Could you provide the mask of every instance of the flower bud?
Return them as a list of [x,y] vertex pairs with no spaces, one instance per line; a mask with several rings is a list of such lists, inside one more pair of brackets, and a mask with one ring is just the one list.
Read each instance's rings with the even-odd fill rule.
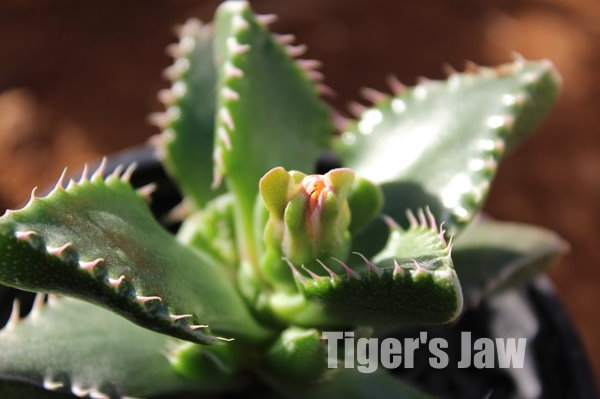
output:
[[261,179],[259,187],[262,199],[269,212],[269,219],[265,231],[265,238],[268,254],[262,268],[268,276],[281,281],[283,273],[273,270],[283,268],[287,279],[290,275],[288,267],[281,261],[281,257],[285,257],[294,264],[310,266],[317,259],[329,259],[333,257],[345,259],[348,254],[351,240],[349,229],[351,218],[348,202],[348,196],[356,174],[350,169],[344,168],[334,169],[323,175],[308,175],[295,171],[288,172],[282,166],[271,170]]

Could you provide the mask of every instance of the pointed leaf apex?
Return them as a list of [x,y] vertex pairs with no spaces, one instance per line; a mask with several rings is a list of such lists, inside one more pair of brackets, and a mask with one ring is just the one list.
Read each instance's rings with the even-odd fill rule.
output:
[[370,271],[374,273],[378,276],[382,276],[383,270],[379,268],[373,263],[366,258],[362,253],[357,252],[353,252],[353,254],[358,255],[364,262],[369,270]]
[[125,171],[121,177],[121,180],[128,182],[130,181],[132,175],[137,167],[137,163],[135,162],[133,163],[132,163],[127,167]]
[[282,45],[289,45],[295,41],[296,37],[292,34],[274,34],[274,36],[278,43]]
[[348,104],[348,109],[352,115],[359,119],[368,108],[364,105],[358,102],[354,101],[353,101]]
[[91,177],[92,182],[93,181],[98,179],[102,179],[106,169],[107,163],[107,158],[108,157],[104,156],[101,161],[101,162],[96,170]]
[[54,192],[56,191],[64,188],[64,182],[67,171],[67,168],[65,167],[62,172],[52,192]]
[[406,211],[406,215],[409,222],[411,228],[415,228],[419,226],[419,221],[418,223],[417,219],[411,209],[407,209]]
[[287,263],[290,268],[295,279],[302,283],[302,284],[306,284],[307,280],[306,279],[298,270],[295,266],[288,258],[284,257],[281,259],[283,260]]
[[[118,165],[117,165],[113,171],[108,177],[107,179],[112,179],[119,178],[122,172],[123,172],[124,166],[120,164]],[[154,137],[158,137],[160,136],[156,136]]]
[[278,17],[277,15],[273,14],[264,14],[260,15],[256,15],[256,20],[261,24],[266,26],[271,24],[277,21]]
[[438,226],[435,218],[428,205],[425,209],[426,214],[429,224],[429,228],[434,231],[437,232],[438,232]]
[[239,33],[239,32],[248,28],[249,24],[243,17],[239,15],[235,15],[233,18],[232,23],[234,31]]
[[51,255],[59,257],[63,254],[65,250],[71,246],[72,244],[73,243],[69,242],[57,247],[46,247],[46,251]]
[[480,66],[470,60],[466,60],[465,63],[465,73],[470,74],[478,73]]
[[175,321],[181,320],[186,318],[190,318],[194,316],[191,314],[179,314],[181,315],[174,314],[170,314],[169,317],[170,320]]
[[404,270],[399,264],[395,258],[393,261],[394,266],[393,275],[394,277],[398,276],[402,276],[404,274]]
[[309,269],[302,265],[302,269],[310,275],[313,280],[318,281],[322,281],[322,277],[313,272]]
[[45,299],[46,295],[45,294],[37,293],[35,295],[31,311],[29,317],[38,317],[45,305]]
[[40,197],[37,196],[37,192],[38,188],[36,185],[32,190],[30,196],[30,198],[26,206],[27,206]]
[[162,302],[162,298],[158,296],[136,296],[136,300],[141,304],[145,304],[146,302],[153,301],[157,301]]
[[353,278],[357,280],[361,280],[361,279],[360,275],[353,270],[344,262],[334,257],[331,257],[334,261],[341,265],[347,273],[348,277]]
[[516,51],[513,51],[511,54],[514,62],[521,63],[525,63],[526,61],[525,57],[520,53]]
[[398,223],[391,217],[388,215],[381,215],[381,217],[384,222],[388,227],[391,230],[395,230],[400,229],[400,227]]
[[295,46],[289,45],[285,47],[287,52],[292,58],[296,58],[301,56],[305,54],[307,50],[307,46],[303,44],[301,45],[297,45]]
[[79,183],[81,183],[88,180],[89,168],[87,163],[85,163],[84,166],[81,176],[79,180]]
[[188,328],[191,330],[196,330],[200,329],[207,328],[210,326],[208,325],[188,325]]
[[38,234],[34,231],[30,230],[26,231],[16,231],[15,233],[15,237],[20,240],[27,240],[33,236]]
[[59,381],[55,381],[53,380],[49,377],[45,377],[43,381],[43,385],[44,389],[51,390],[55,390],[64,387],[64,383]]
[[104,259],[102,258],[97,258],[97,259],[90,261],[79,261],[79,265],[81,269],[88,271],[90,271],[94,269],[98,264],[104,261]]
[[123,274],[116,279],[110,279],[108,280],[110,285],[114,288],[118,288],[125,279],[126,278]]
[[150,183],[146,185],[145,185],[138,189],[137,190],[137,191],[148,203],[152,200],[151,199],[152,194],[156,191],[157,187],[156,183]]
[[20,301],[18,298],[13,301],[10,315],[8,320],[5,326],[6,329],[10,329],[15,327],[20,321],[21,320],[20,313]]
[[331,87],[321,83],[317,85],[317,90],[320,95],[331,98],[335,98],[337,95],[336,91],[332,88]]
[[442,66],[442,70],[446,77],[449,77],[457,73],[457,72],[451,64],[447,63],[443,63]]
[[389,96],[384,93],[374,89],[366,87],[363,87],[360,92],[363,97],[367,100],[374,104],[378,104],[382,102],[388,98],[388,97]]
[[339,281],[339,276],[324,264],[320,259],[316,259],[317,262],[323,267],[326,272],[330,275],[332,282],[336,282]]
[[395,95],[398,95],[406,91],[407,87],[394,75],[388,75],[387,81],[388,85],[392,91]]

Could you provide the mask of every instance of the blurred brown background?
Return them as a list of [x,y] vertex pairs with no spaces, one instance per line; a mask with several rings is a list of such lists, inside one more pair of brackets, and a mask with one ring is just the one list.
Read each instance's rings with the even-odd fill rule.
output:
[[[551,58],[564,77],[564,89],[557,105],[535,137],[507,159],[499,174],[487,209],[494,217],[544,225],[559,232],[572,244],[572,251],[550,272],[562,299],[573,318],[595,366],[596,375],[600,377],[600,267],[600,105],[600,2],[596,0],[457,0],[389,1],[307,0],[300,1],[257,0],[252,3],[258,11],[276,13],[281,17],[273,29],[283,33],[292,33],[309,46],[308,57],[323,60],[327,83],[338,92],[337,107],[356,97],[361,85],[385,90],[384,75],[392,72],[411,85],[419,74],[434,78],[442,77],[440,66],[444,61],[460,67],[467,58],[485,65],[509,61],[514,49],[529,58]],[[56,180],[64,165],[77,170],[82,163],[144,141],[158,131],[146,123],[147,114],[161,109],[154,93],[167,86],[160,73],[171,62],[162,49],[174,39],[172,28],[192,15],[208,21],[219,1],[161,1],[1,0],[0,5],[0,208],[14,207],[26,201],[32,186],[44,187]]]

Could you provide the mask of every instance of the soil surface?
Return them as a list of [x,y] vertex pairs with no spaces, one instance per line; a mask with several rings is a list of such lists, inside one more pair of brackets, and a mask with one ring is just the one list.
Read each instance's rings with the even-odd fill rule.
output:
[[[501,1],[459,0],[389,1],[306,0],[299,2],[257,0],[252,3],[258,11],[279,14],[273,29],[283,33],[292,33],[309,46],[308,57],[323,60],[327,83],[339,93],[333,103],[342,110],[363,85],[386,91],[384,75],[392,73],[411,85],[419,75],[441,79],[441,65],[446,61],[459,69],[467,58],[483,65],[509,61],[514,50],[529,58],[550,58],[564,78],[564,89],[554,110],[535,136],[508,158],[500,170],[486,209],[495,218],[533,223],[558,231],[572,246],[570,253],[550,272],[561,298],[573,318],[600,377],[600,319],[597,308],[600,297],[600,163],[600,3],[595,0],[515,0]],[[160,73],[171,62],[162,49],[174,39],[172,27],[192,16],[209,21],[218,1],[151,1],[3,0],[0,4],[0,208],[19,206],[27,199],[32,186],[44,187],[55,181],[65,165],[77,171],[83,163],[146,140],[158,131],[146,122],[148,113],[162,109],[154,94],[167,85]]]

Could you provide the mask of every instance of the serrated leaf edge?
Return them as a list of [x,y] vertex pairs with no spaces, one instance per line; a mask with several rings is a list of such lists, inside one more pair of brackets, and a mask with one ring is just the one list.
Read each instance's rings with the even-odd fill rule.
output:
[[[47,372],[45,373],[39,373],[39,380],[28,380],[30,383],[35,384],[49,391],[67,392],[68,385],[72,394],[78,397],[87,397],[91,399],[110,399],[111,395],[103,392],[97,387],[85,387],[75,382],[68,376],[65,378],[59,378]],[[23,317],[20,316],[20,302],[18,298],[14,300],[12,306],[7,323],[0,329],[0,338],[4,332],[12,330],[23,321],[37,319],[43,311],[49,307],[54,306],[60,299],[55,295],[49,295],[38,293],[34,296],[33,305],[29,313]],[[118,396],[122,399],[137,399],[130,396]]]
[[[419,76],[416,86],[408,87],[391,74],[387,81],[392,94],[391,95],[366,87],[361,89],[361,95],[372,107],[356,102],[351,102],[348,106],[349,112],[358,120],[352,121],[339,114],[335,114],[334,121],[340,133],[340,140],[347,145],[352,145],[355,139],[355,132],[349,131],[352,124],[360,134],[368,134],[383,120],[375,114],[381,112],[378,107],[389,106],[396,115],[404,113],[406,106],[403,99],[410,94],[417,100],[424,100],[428,95],[429,86],[433,84],[445,84],[451,89],[456,89],[462,84],[462,80],[477,77],[502,77],[519,72],[525,68],[527,60],[515,52],[512,62],[493,67],[481,66],[466,60],[464,72],[458,72],[448,64],[443,64],[443,71],[447,76],[447,80],[434,80]],[[455,204],[443,204],[452,210],[451,214],[459,224],[469,221],[475,213],[469,209],[478,209],[489,193],[491,178],[495,175],[501,159],[506,151],[506,135],[515,123],[513,115],[507,113],[487,116],[486,126],[496,132],[496,139],[481,139],[478,144],[482,156],[470,160],[469,168],[480,175],[481,181],[468,192],[462,193]],[[524,106],[529,95],[524,87],[519,93],[505,93],[500,100],[514,115]],[[539,73],[531,72],[523,75],[521,79],[526,86],[536,84],[545,72],[554,71],[552,61],[541,59],[540,63],[544,68]],[[450,228],[451,232],[455,232],[455,228]],[[473,207],[470,203],[477,204]]]
[[[129,303],[150,316],[161,314],[167,315],[166,320],[174,327],[198,340],[208,344],[219,344],[233,340],[233,338],[220,337],[199,331],[210,327],[205,324],[192,324],[187,321],[195,316],[191,313],[179,314],[174,314],[164,302],[162,297],[148,293],[140,293],[131,280],[125,275],[113,276],[108,276],[107,271],[103,269],[104,258],[98,258],[86,260],[82,260],[70,241],[57,246],[46,245],[42,236],[33,230],[21,231],[15,230],[13,233],[16,240],[29,244],[33,249],[59,259],[64,263],[76,266],[80,272],[85,272],[87,276],[95,281],[99,280],[116,294],[127,298]],[[105,157],[93,174],[89,175],[89,169],[86,163],[79,180],[71,179],[65,188],[64,183],[67,169],[65,168],[53,189],[46,196],[41,197],[36,194],[37,188],[33,189],[29,200],[20,210],[7,210],[2,217],[18,212],[27,210],[31,206],[38,201],[50,199],[53,195],[60,191],[68,191],[78,186],[89,184],[108,183],[117,179],[128,184],[136,165],[132,164],[125,168],[121,166],[116,167],[112,173],[104,178],[107,162]],[[143,187],[134,191],[146,201],[149,191]]]
[[[327,267],[322,260],[316,259],[330,277],[318,275],[302,265],[296,265],[286,258],[282,258],[288,265],[296,281],[302,289],[314,285],[328,284],[335,287],[344,279],[367,280],[374,277],[379,278],[386,278],[390,276],[396,278],[409,272],[413,279],[423,274],[429,274],[442,279],[456,279],[453,267],[446,265],[434,267],[441,258],[436,259],[435,262],[420,263],[417,259],[412,259],[407,262],[399,263],[397,259],[392,259],[392,264],[386,266],[376,265],[363,254],[358,252],[352,254],[359,256],[367,267],[366,271],[355,271],[345,262],[332,256],[333,260],[342,266],[346,274],[341,276],[337,274]],[[407,210],[407,216],[411,222],[409,229],[415,230],[420,229],[430,230],[435,233],[444,249],[444,260],[451,260],[453,244],[453,237],[446,241],[443,223],[438,226],[434,216],[428,207],[417,211],[417,217],[411,210]],[[400,230],[400,226],[388,216],[384,216],[384,220],[391,230]],[[301,273],[299,269],[303,269],[308,275]]]
[[[235,36],[250,28],[251,22],[238,14],[233,17],[233,35],[227,39],[226,45],[229,56],[222,66],[224,71],[221,91],[217,95],[218,106],[216,121],[216,134],[219,145],[215,146],[213,154],[214,172],[213,189],[218,188],[222,183],[225,170],[223,151],[232,151],[232,142],[229,134],[235,130],[235,121],[229,110],[228,105],[240,99],[240,94],[231,88],[235,81],[244,77],[244,71],[239,66],[239,59],[252,50],[249,44],[239,42]],[[316,95],[331,96],[335,95],[334,91],[329,87],[323,84],[324,74],[317,69],[321,67],[321,62],[317,60],[300,58],[307,51],[307,46],[302,44],[296,45],[292,44],[296,39],[294,35],[272,33],[267,29],[268,25],[276,21],[278,17],[274,14],[267,14],[263,15],[252,13],[258,25],[262,27],[274,43],[290,57],[297,70],[307,81],[315,83],[315,91]]]

